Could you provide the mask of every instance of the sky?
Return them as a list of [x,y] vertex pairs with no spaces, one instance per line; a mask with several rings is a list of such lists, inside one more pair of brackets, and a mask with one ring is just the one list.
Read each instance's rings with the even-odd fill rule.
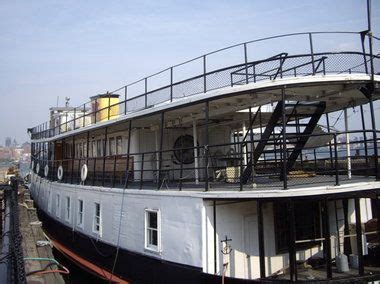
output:
[[[4,144],[5,137],[10,136],[21,142],[29,140],[26,129],[48,120],[49,107],[64,103],[64,97],[70,96],[72,105],[78,105],[89,100],[90,96],[114,89],[170,66],[205,53],[230,45],[263,37],[296,32],[321,31],[361,31],[367,28],[366,7],[364,0],[229,0],[156,1],[100,0],[37,0],[0,0],[0,7],[0,84],[0,144]],[[372,1],[372,29],[375,35],[380,35],[380,1]],[[261,47],[272,54],[283,45]]]

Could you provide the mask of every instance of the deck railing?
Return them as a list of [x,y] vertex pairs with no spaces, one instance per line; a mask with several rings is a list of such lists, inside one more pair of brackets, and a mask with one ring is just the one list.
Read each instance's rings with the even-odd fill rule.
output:
[[[243,180],[244,172],[253,156],[253,152],[260,139],[239,142],[214,145],[209,145],[206,150],[204,146],[171,149],[160,151],[151,151],[99,157],[77,157],[60,160],[34,159],[32,170],[42,177],[55,181],[66,183],[122,188],[143,189],[196,190],[242,190],[283,189],[315,184],[326,185],[339,185],[345,182],[366,181],[380,177],[376,160],[380,159],[375,154],[374,147],[380,145],[373,137],[379,137],[380,131],[366,130],[359,130],[346,132],[313,134],[308,137],[328,137],[328,142],[321,145],[306,147],[302,150],[293,167],[285,169],[286,175],[284,175],[284,156],[287,160],[295,143],[286,142],[285,151],[281,143],[277,144],[278,138],[271,138],[267,141],[275,146],[266,147],[253,167],[253,173],[245,184]],[[175,155],[182,157],[187,153],[194,153],[195,148],[199,156],[194,156],[198,163],[185,164],[174,159]],[[88,172],[86,180],[81,180],[81,172],[83,165],[87,166]],[[61,165],[63,169],[63,177],[60,181],[57,176],[57,170]],[[47,164],[49,173],[45,176],[44,169]],[[351,137],[348,144],[344,139]],[[39,172],[35,172],[38,164]],[[299,139],[303,134],[298,134]],[[207,160],[205,153],[208,153]]]
[[[315,32],[313,33],[299,33],[283,35],[259,39],[227,47],[195,58],[168,68],[110,92],[109,93],[109,104],[101,109],[93,110],[92,106],[93,102],[88,102],[72,109],[62,112],[58,121],[52,120],[39,125],[30,130],[32,139],[39,139],[48,138],[107,120],[112,120],[124,115],[137,111],[151,108],[160,104],[174,101],[186,97],[226,87],[252,83],[264,80],[274,80],[278,78],[350,73],[369,74],[379,72],[380,58],[377,51],[370,55],[366,49],[366,40],[369,36],[364,32]],[[288,40],[287,45],[281,45],[281,50],[288,51],[274,56],[265,57],[266,49],[262,50],[256,46],[264,43],[273,49],[278,40]],[[347,45],[347,37],[356,37],[355,41],[348,41],[356,44],[351,51],[336,51],[338,45]],[[225,64],[223,68],[217,67],[215,56],[221,56],[219,61],[224,62],[233,57],[234,64]],[[124,95],[124,99],[115,104],[111,104],[111,97],[114,94]],[[326,36],[334,42],[334,47],[325,47]],[[332,52],[316,52],[318,47],[320,49],[335,50]],[[231,55],[226,58],[226,53]],[[370,70],[373,65],[375,70]],[[301,54],[298,47],[302,49]],[[372,36],[376,40],[380,39]]]

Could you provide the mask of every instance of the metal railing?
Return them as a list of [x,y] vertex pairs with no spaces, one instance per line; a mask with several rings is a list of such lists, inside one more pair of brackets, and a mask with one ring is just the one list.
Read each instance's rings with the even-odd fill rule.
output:
[[[258,82],[262,80],[273,80],[286,77],[311,76],[319,74],[331,74],[354,73],[370,74],[369,63],[372,59],[377,67],[380,62],[380,57],[376,55],[371,56],[366,51],[365,39],[369,36],[361,32],[315,32],[311,33],[296,33],[259,39],[227,47],[195,58],[173,66],[107,93],[111,96],[120,92],[124,93],[124,100],[112,105],[109,96],[109,104],[102,109],[94,110],[92,104],[97,102],[88,102],[61,114],[58,124],[54,121],[49,121],[30,129],[32,139],[48,138],[53,136],[97,123],[101,121],[114,119],[122,115],[136,111],[150,108],[163,103],[225,87]],[[259,60],[248,60],[257,53],[248,51],[264,42],[268,45],[279,39],[295,39],[301,47],[303,42],[307,49],[306,53],[283,53],[263,59],[258,56]],[[339,43],[346,43],[345,39],[341,42],[337,37],[342,36],[357,37],[357,46],[353,51],[329,52],[315,52],[317,45],[324,40],[317,37],[334,37],[334,48],[329,46],[329,50],[335,50]],[[227,52],[235,52],[235,63],[222,68],[215,68],[210,62],[214,56],[223,56],[220,61],[225,61],[226,57],[222,55]],[[181,70],[187,68],[201,70],[196,72],[194,77]]]
[[[39,175],[44,177],[44,168],[47,164],[50,170],[46,179],[65,183],[140,189],[204,190],[230,189],[235,190],[284,189],[288,187],[313,184],[340,185],[343,181],[352,180],[366,180],[380,177],[377,167],[378,159],[375,155],[374,147],[379,145],[379,141],[375,141],[372,137],[379,137],[380,131],[365,130],[344,132],[313,134],[307,137],[328,137],[329,142],[321,145],[303,148],[293,167],[285,169],[286,175],[284,176],[284,158],[288,159],[295,144],[287,141],[285,151],[277,136],[269,139],[266,147],[253,167],[254,171],[248,182],[243,183],[243,174],[253,156],[254,147],[263,139],[248,140],[221,144],[208,145],[207,149],[203,146],[180,148],[157,151],[151,151],[99,157],[78,157],[59,160],[34,159],[34,173],[39,162]],[[175,155],[181,157],[186,153],[199,153],[193,158],[198,160],[198,168],[194,163],[186,164],[175,159]],[[84,164],[88,165],[88,174],[86,180],[81,181],[81,170]],[[58,181],[57,170],[59,166],[63,167],[63,179]],[[292,134],[288,139],[299,139],[303,134]],[[344,140],[348,133],[354,137],[348,144]],[[358,139],[358,135],[362,135],[366,139]],[[349,153],[347,147],[351,148]]]

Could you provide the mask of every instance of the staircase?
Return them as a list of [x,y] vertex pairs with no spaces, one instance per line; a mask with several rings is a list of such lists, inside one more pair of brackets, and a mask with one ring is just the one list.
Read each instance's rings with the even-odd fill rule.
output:
[[[285,111],[285,129],[283,129],[282,114],[283,102],[279,100],[268,122],[259,142],[253,152],[252,156],[243,172],[242,181],[245,185],[252,175],[253,165],[255,166],[260,157],[265,151],[265,146],[278,146],[277,150],[282,147],[282,143],[284,130],[286,130],[286,135],[287,145],[293,145],[294,147],[288,149],[287,166],[287,172],[289,172],[294,166],[298,157],[314,130],[326,107],[325,102],[286,102],[284,107]],[[300,123],[300,119],[305,120],[309,119],[308,122]],[[279,128],[281,129],[278,134],[274,131]]]

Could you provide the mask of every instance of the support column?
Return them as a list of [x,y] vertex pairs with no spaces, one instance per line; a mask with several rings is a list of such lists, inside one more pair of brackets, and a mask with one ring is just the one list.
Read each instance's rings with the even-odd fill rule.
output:
[[363,252],[362,233],[361,219],[360,204],[360,199],[359,197],[355,197],[355,207],[356,231],[357,249],[358,257],[359,275],[362,276],[364,275],[363,256]]
[[129,176],[129,168],[130,154],[131,136],[132,124],[132,120],[129,120],[128,133],[128,139],[127,152],[126,167],[126,171],[125,186],[123,187],[128,188]]
[[160,131],[160,141],[159,158],[159,163],[158,174],[158,178],[157,189],[159,190],[161,185],[162,175],[162,170],[161,172],[162,166],[162,153],[163,145],[164,127],[164,112],[161,113]]
[[105,180],[105,167],[106,157],[107,147],[108,131],[108,127],[105,127],[105,134],[103,146],[103,157],[102,174],[102,186],[104,186]]
[[331,250],[331,246],[330,229],[329,218],[328,205],[328,201],[326,197],[322,202],[322,208],[323,216],[322,214],[323,232],[324,241],[323,244],[323,253],[326,260],[326,270],[327,278],[328,280],[332,278],[332,271]]
[[286,135],[286,120],[285,97],[285,90],[286,89],[282,88],[282,131],[283,135],[282,144],[282,159],[283,167],[282,171],[283,181],[283,185],[284,189],[287,189],[287,154]]
[[209,135],[208,131],[209,131],[208,123],[209,125],[209,103],[208,100],[205,104],[205,134],[204,132],[205,138],[204,146],[205,156],[205,166],[204,164],[205,172],[204,170],[205,178],[205,191],[208,191],[209,189],[208,170],[208,154]]
[[348,179],[350,179],[352,178],[351,167],[351,159],[350,142],[350,136],[348,132],[349,131],[348,126],[348,119],[347,108],[345,108],[344,111],[345,128],[346,136],[346,147],[347,165],[347,171]]
[[259,248],[259,252],[260,272],[260,278],[264,278],[266,277],[265,272],[265,255],[264,236],[263,216],[262,209],[262,201],[258,200],[257,201],[257,215],[258,223],[257,221],[258,227],[258,234]]
[[217,274],[217,240],[216,223],[216,202],[214,199],[213,204],[213,222],[214,228],[213,233],[214,251],[214,274]]
[[197,129],[196,120],[197,119],[193,118],[193,137],[194,155],[194,168],[195,182],[198,186],[199,182],[199,171],[198,166],[199,168],[198,152],[198,148],[197,140],[198,142],[197,133]]
[[367,135],[365,122],[364,115],[363,105],[360,105],[361,118],[363,134],[364,142],[365,157],[366,163],[366,174],[368,174],[368,172],[367,172],[369,167],[368,160],[368,156],[367,139]]
[[294,201],[290,199],[287,203],[287,209],[289,224],[288,244],[289,248],[289,257],[290,277],[290,281],[295,282],[297,281],[297,277],[296,258],[296,254],[295,237],[296,239],[295,232],[295,224],[294,205]]

